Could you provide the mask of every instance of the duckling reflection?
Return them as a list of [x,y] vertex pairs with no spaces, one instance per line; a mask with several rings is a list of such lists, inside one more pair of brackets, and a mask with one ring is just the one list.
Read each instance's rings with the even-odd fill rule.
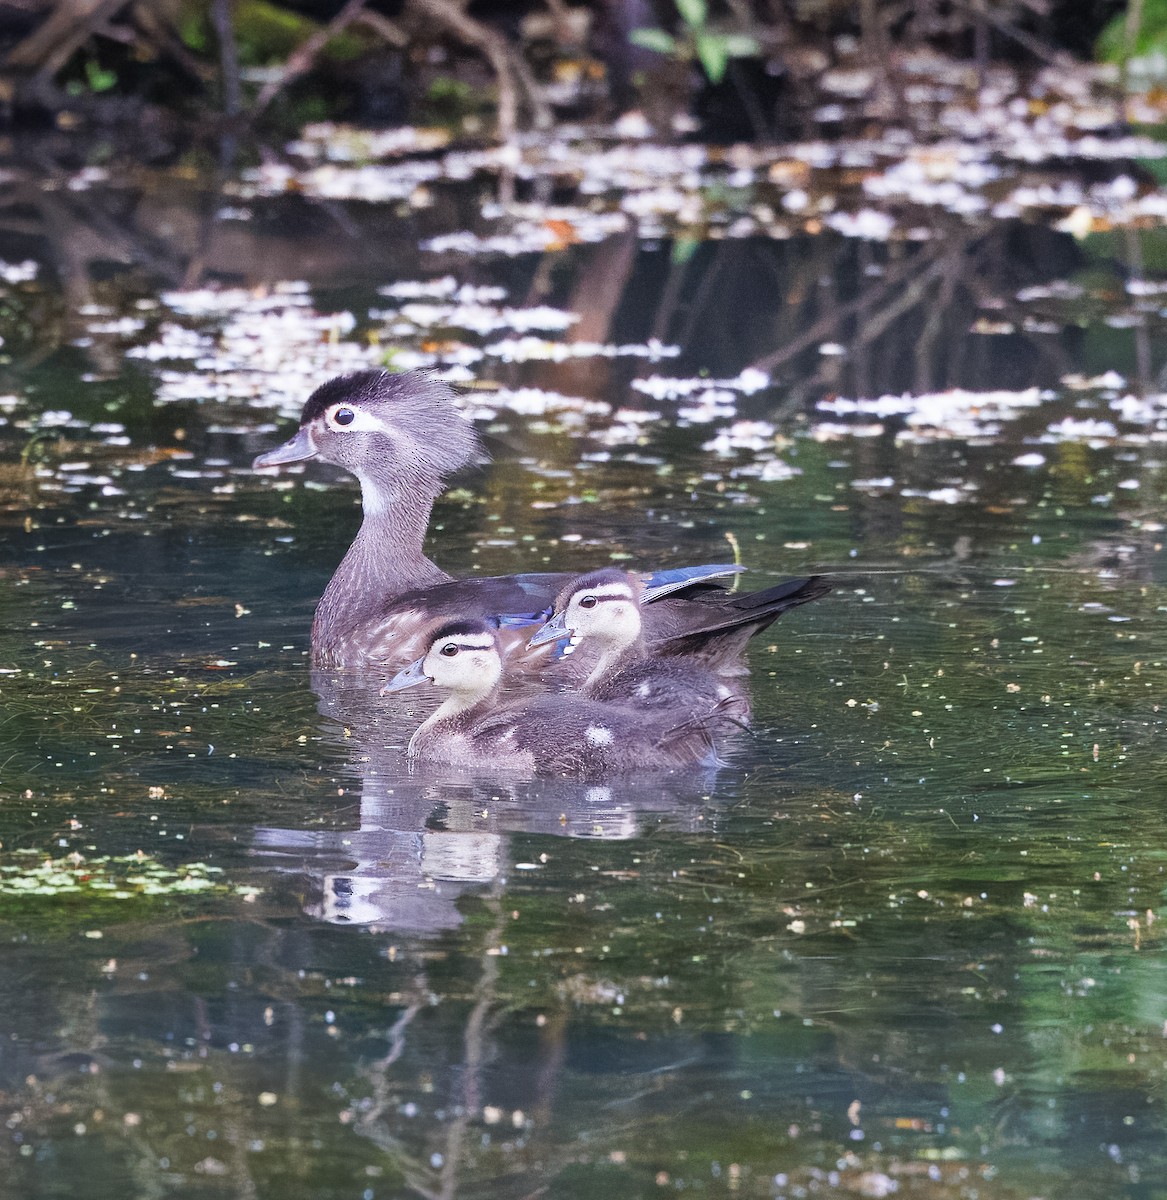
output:
[[351,673],[315,672],[311,680],[319,698],[330,792],[337,784],[357,801],[351,815],[337,810],[329,827],[258,828],[252,848],[274,870],[295,878],[308,914],[326,922],[352,924],[401,936],[430,937],[461,924],[461,898],[480,895],[516,869],[513,834],[627,841],[658,825],[695,833],[716,827],[708,801],[715,777],[714,770],[640,775],[592,783],[568,778],[527,778],[427,764],[423,771],[410,772],[405,747],[418,719],[412,705],[407,709],[401,700],[424,694],[412,691],[382,701],[367,683]]
[[641,711],[563,692],[499,706],[503,658],[495,630],[484,621],[460,620],[445,623],[432,634],[426,654],[396,676],[381,690],[384,695],[429,682],[446,694],[442,704],[418,728],[408,744],[408,757],[472,769],[506,770],[530,774],[600,778],[629,771],[662,770],[716,760],[713,733],[732,699],[726,690],[706,705],[693,704],[687,713],[659,707]]

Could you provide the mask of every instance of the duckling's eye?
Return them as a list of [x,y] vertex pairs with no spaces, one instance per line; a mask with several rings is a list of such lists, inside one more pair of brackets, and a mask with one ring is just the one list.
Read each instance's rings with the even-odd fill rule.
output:
[[345,407],[341,407],[334,412],[333,419],[336,424],[342,426],[348,426],[352,424],[356,418],[356,414],[351,408]]
[[439,652],[442,656],[449,657],[455,656],[458,652],[458,648],[456,644],[450,643],[442,647]]
[[579,607],[587,609],[594,608],[598,602],[596,597],[591,595],[583,596],[579,601]]

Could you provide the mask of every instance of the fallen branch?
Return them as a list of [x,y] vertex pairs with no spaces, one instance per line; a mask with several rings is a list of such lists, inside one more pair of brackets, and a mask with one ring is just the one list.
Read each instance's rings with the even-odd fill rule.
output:
[[1074,62],[1072,56],[1015,25],[985,5],[976,5],[963,0],[952,0],[955,7],[971,15],[980,22],[991,27],[1004,36],[1013,40],[1042,61],[1055,66],[1072,66]]

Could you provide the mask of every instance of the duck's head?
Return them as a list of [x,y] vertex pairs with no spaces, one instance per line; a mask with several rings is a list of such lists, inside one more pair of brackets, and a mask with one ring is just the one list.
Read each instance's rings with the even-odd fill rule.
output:
[[297,433],[284,444],[255,458],[254,468],[272,467],[315,458],[340,466],[364,482],[393,479],[436,487],[443,478],[476,458],[478,444],[474,429],[455,408],[449,386],[420,372],[394,373],[371,369],[337,377],[318,387],[304,404]]
[[456,694],[465,702],[471,703],[490,694],[500,680],[502,669],[501,653],[494,629],[485,622],[476,620],[458,620],[444,623],[432,635],[425,655],[400,672],[381,689],[382,695],[428,682],[444,691]]
[[570,648],[584,641],[606,652],[618,652],[634,642],[641,634],[641,585],[631,574],[615,568],[605,568],[582,575],[566,587],[556,599],[552,618],[537,631],[527,644],[534,646],[568,636]]

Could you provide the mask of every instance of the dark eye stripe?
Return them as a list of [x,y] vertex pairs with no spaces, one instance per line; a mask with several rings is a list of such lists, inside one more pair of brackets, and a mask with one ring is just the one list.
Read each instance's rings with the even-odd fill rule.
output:
[[453,642],[443,639],[439,652],[443,652],[446,648],[453,647],[459,651],[472,650],[489,650],[494,649],[494,643],[482,641],[480,642]]

